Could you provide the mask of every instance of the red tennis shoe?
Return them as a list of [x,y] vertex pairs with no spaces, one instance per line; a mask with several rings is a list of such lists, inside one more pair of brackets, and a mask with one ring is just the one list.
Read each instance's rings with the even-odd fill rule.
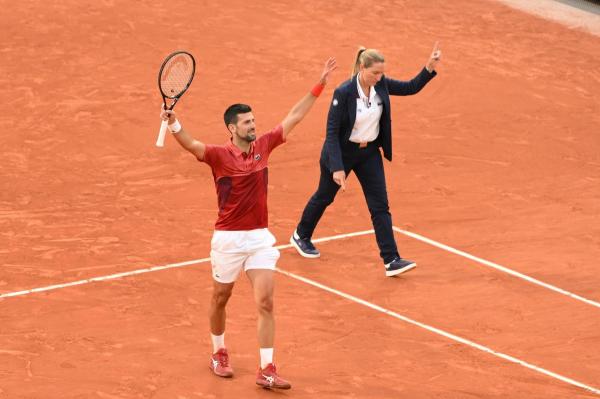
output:
[[215,374],[220,377],[228,378],[232,377],[234,373],[232,368],[229,364],[229,359],[227,351],[224,347],[215,352],[211,357],[210,365],[209,366],[214,373]]
[[273,363],[269,363],[264,369],[259,368],[257,375],[256,384],[264,388],[268,389],[272,388],[281,389],[290,389],[291,385],[289,382],[278,376],[275,365]]

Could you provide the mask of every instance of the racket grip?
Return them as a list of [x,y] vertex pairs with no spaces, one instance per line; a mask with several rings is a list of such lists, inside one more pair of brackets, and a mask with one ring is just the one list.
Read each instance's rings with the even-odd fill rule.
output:
[[168,120],[163,120],[161,124],[161,125],[156,143],[157,148],[158,147],[164,147],[165,137],[166,137],[166,133],[168,122]]

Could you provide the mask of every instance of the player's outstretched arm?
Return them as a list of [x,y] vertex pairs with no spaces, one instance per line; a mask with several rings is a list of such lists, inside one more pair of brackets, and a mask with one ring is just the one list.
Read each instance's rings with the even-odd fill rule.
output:
[[161,113],[161,119],[165,120],[169,119],[169,131],[172,127],[176,130],[172,130],[173,136],[181,146],[201,160],[203,159],[206,146],[205,144],[191,137],[183,128],[177,120],[176,115],[173,110],[165,110],[163,109]]
[[326,62],[319,81],[316,86],[295,105],[281,123],[283,127],[283,137],[286,138],[291,131],[306,115],[312,107],[317,97],[318,97],[325,86],[330,73],[336,69],[337,67],[335,58],[331,57]]

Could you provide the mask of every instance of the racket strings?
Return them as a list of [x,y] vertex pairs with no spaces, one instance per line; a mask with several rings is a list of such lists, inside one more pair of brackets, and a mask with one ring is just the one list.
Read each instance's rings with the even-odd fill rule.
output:
[[194,72],[194,67],[192,58],[184,53],[173,57],[166,63],[162,71],[160,81],[160,86],[161,90],[166,97],[173,98],[185,91],[192,79]]

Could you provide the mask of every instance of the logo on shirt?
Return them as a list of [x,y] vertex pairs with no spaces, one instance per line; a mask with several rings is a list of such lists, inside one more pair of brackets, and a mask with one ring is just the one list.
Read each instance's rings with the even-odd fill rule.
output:
[[333,106],[337,106],[338,105],[338,101],[335,97],[333,100]]
[[260,154],[256,154],[254,157],[255,160],[257,161],[261,159],[261,155]]

